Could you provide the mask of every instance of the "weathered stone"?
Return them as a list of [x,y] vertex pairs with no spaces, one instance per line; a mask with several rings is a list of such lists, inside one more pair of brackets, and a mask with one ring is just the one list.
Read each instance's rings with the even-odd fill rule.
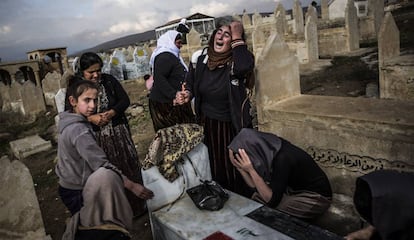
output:
[[46,106],[42,90],[40,87],[36,87],[34,83],[30,81],[26,81],[23,85],[21,91],[23,110],[24,115],[30,116],[34,118],[37,114],[41,113],[46,111]]
[[0,170],[0,190],[2,194],[0,196],[0,239],[9,240],[17,239],[26,240],[42,240],[51,239],[50,236],[46,236],[39,205],[36,195],[33,182],[32,177],[27,167],[21,162],[17,160],[11,162],[7,156],[3,156],[0,160],[1,169]]
[[21,159],[25,158],[28,156],[44,151],[48,150],[52,148],[51,142],[50,141],[46,141],[39,136],[38,135],[34,135],[25,138],[16,140],[9,143],[12,151],[16,158]]

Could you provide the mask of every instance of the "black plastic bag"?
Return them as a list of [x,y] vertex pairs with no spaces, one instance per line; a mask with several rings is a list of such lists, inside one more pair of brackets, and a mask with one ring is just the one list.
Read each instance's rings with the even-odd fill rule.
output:
[[201,184],[187,190],[187,193],[198,208],[206,210],[215,211],[219,210],[223,207],[225,202],[228,200],[229,196],[225,189],[222,188],[219,184],[214,181],[201,181]]

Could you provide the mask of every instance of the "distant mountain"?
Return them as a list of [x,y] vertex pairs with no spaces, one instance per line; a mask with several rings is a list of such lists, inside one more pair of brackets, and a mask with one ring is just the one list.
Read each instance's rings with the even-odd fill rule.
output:
[[69,57],[73,57],[81,55],[82,53],[89,52],[104,52],[114,48],[123,47],[149,41],[151,40],[155,40],[156,38],[155,34],[155,30],[151,30],[144,32],[130,35],[116,39],[106,42],[100,44],[91,48],[85,49],[83,50],[69,55]]

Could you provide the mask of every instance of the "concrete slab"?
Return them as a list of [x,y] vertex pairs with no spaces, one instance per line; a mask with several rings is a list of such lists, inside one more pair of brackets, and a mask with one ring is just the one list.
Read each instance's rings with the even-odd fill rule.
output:
[[35,136],[30,136],[25,138],[16,140],[9,143],[12,151],[15,157],[19,159],[22,159],[34,154],[51,149],[52,148],[51,141],[47,141],[43,139],[38,135],[33,135]]

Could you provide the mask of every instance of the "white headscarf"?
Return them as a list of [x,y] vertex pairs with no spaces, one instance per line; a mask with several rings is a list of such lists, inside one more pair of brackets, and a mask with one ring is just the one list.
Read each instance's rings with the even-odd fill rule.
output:
[[188,68],[186,64],[180,55],[180,50],[175,44],[175,40],[177,36],[182,34],[175,30],[169,30],[166,32],[162,35],[160,37],[157,41],[157,46],[153,53],[152,54],[150,60],[150,65],[153,70],[156,56],[157,56],[161,53],[165,52],[169,52],[173,54],[178,58],[180,59],[181,63],[188,72]]

